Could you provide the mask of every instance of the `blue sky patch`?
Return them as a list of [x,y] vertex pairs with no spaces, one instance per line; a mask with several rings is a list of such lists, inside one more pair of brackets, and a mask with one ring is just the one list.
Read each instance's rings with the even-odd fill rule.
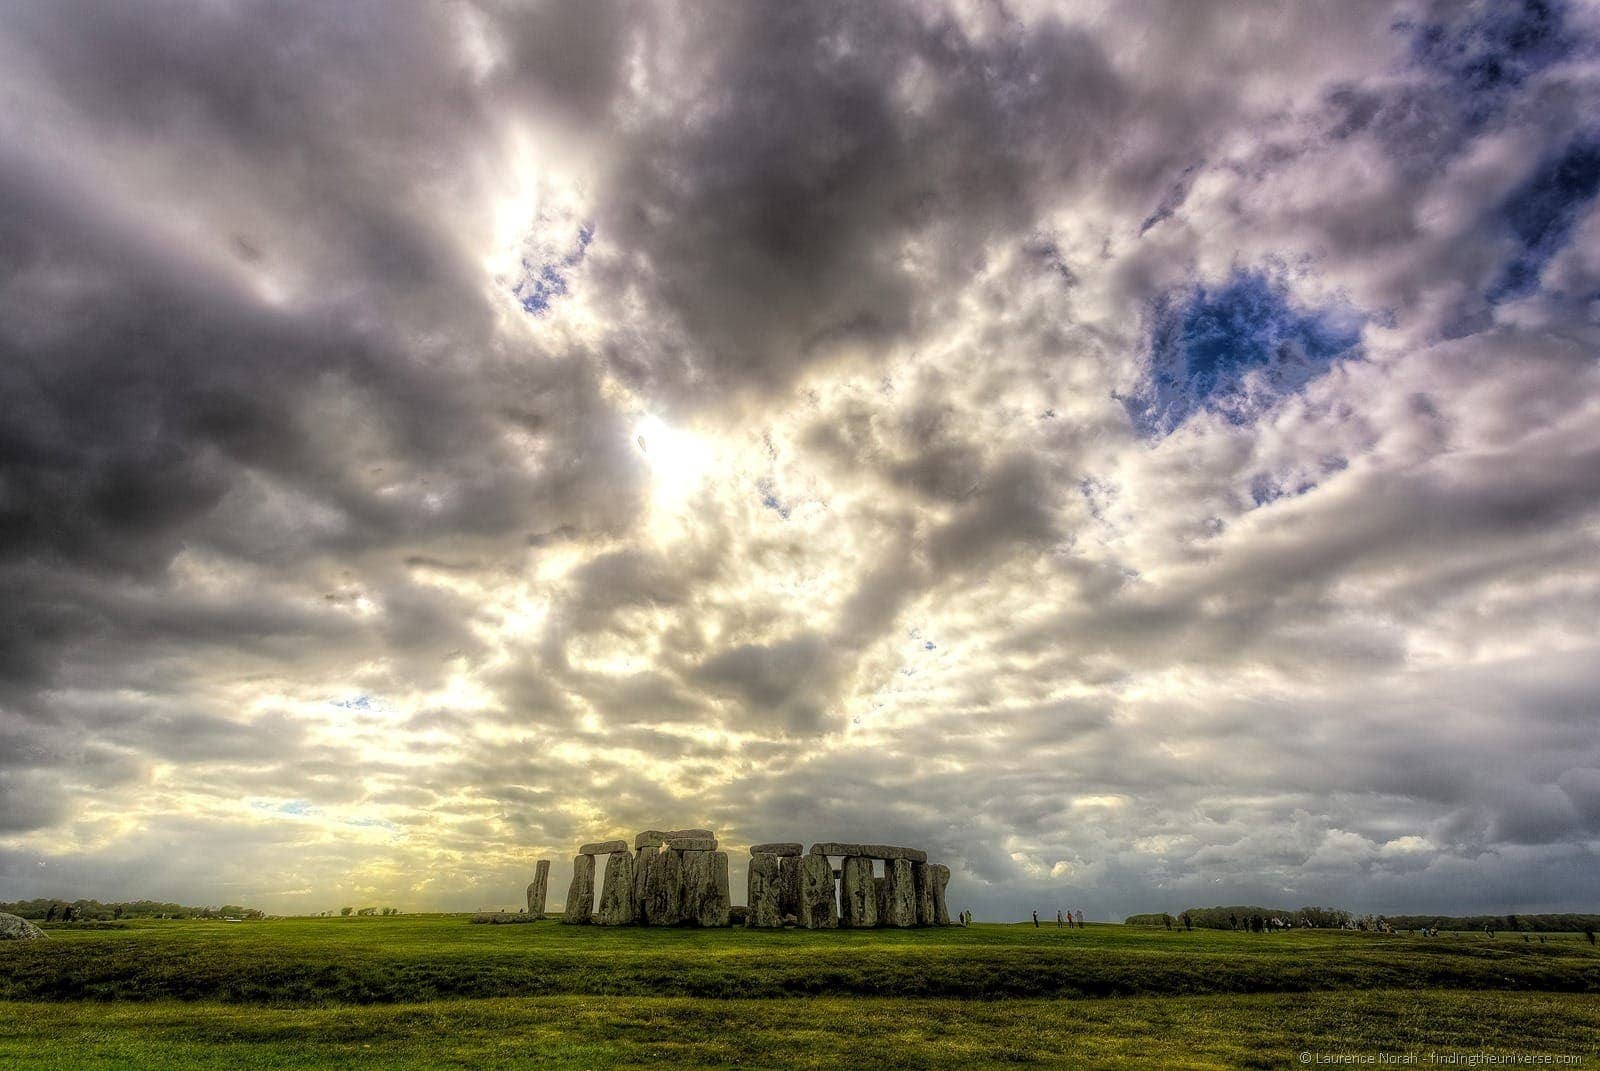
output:
[[1135,425],[1147,435],[1167,435],[1198,409],[1221,412],[1242,424],[1283,395],[1298,390],[1342,358],[1357,356],[1365,317],[1347,304],[1308,309],[1294,304],[1284,283],[1261,271],[1236,271],[1224,285],[1214,288],[1200,286],[1159,299],[1152,315],[1149,375],[1139,396],[1124,401]]
[[1569,145],[1563,152],[1546,161],[1508,197],[1501,209],[1502,220],[1520,248],[1487,294],[1490,301],[1497,302],[1526,296],[1537,289],[1543,268],[1570,240],[1581,213],[1600,191],[1600,140],[1585,137]]
[[524,310],[533,315],[543,315],[549,308],[552,300],[568,293],[568,272],[582,262],[594,235],[594,227],[592,223],[579,228],[576,249],[557,260],[536,266],[526,258],[521,262],[526,276],[512,289]]
[[1556,0],[1493,0],[1487,3],[1441,9],[1450,13],[1450,18],[1420,23],[1402,23],[1399,28],[1412,31],[1412,55],[1421,66],[1443,76],[1458,90],[1467,94],[1468,123],[1481,123],[1502,109],[1507,99],[1534,75],[1569,55],[1574,46],[1566,27],[1565,4]]

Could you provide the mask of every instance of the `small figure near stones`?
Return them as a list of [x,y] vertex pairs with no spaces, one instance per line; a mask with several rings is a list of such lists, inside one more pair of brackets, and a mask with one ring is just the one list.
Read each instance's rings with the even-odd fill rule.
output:
[[1036,929],[1039,928],[1039,921],[1037,909],[1032,912],[1032,920],[1034,925]]

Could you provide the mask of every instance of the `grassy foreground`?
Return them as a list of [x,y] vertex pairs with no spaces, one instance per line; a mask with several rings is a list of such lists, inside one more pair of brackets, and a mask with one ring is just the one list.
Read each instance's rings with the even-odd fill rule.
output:
[[989,925],[928,931],[795,931],[609,929],[555,925],[474,926],[458,915],[391,918],[293,919],[234,924],[195,921],[139,922],[125,929],[51,930],[51,940],[14,946],[0,956],[0,999],[193,1000],[292,1005],[422,1002],[446,998],[518,997],[569,994],[730,998],[857,995],[870,996],[996,998],[1182,995],[1389,988],[1448,988],[1600,993],[1600,955],[1575,934],[1541,944],[1468,935],[1428,939],[1361,933],[1304,931],[1266,935],[1217,931],[1173,932],[1107,925],[1078,930]]
[[1578,1057],[1591,1066],[1600,1050],[1600,999],[1576,995],[1377,991],[1350,993],[1074,1000],[973,1001],[819,998],[778,1001],[566,997],[442,1002],[333,1009],[278,1009],[216,1004],[19,1004],[0,1023],[0,1066],[63,1071],[156,1067],[196,1071],[330,1067],[418,1069],[721,1067],[785,1069],[1073,1067],[1280,1068],[1303,1066],[1298,1054],[1416,1054],[1417,1066],[1429,1066],[1428,1054]]
[[1440,1056],[1503,1056],[1552,1058],[1545,1066],[1600,1066],[1600,954],[1575,935],[1531,943],[1463,934],[1430,940],[1364,933],[1184,933],[1103,925],[1077,931],[1004,925],[903,932],[616,930],[554,925],[480,926],[461,916],[135,923],[122,928],[53,928],[50,940],[0,947],[0,1069],[507,1068],[716,1067],[758,1068],[1239,1067],[1315,1067],[1323,1054]]

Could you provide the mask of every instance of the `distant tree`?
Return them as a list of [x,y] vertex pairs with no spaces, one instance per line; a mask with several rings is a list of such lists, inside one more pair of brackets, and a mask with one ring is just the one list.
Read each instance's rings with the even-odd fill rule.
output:
[[340,909],[340,915],[344,917],[350,916],[353,910],[353,908],[349,906],[345,906]]
[[1505,925],[1508,930],[1513,931],[1517,931],[1520,927],[1518,917],[1514,914],[1507,914],[1505,917]]
[[360,916],[375,916],[377,912],[376,907],[363,907],[356,912]]

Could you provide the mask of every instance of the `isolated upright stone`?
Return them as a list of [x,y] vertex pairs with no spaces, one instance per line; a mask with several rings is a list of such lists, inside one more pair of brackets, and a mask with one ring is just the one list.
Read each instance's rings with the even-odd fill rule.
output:
[[783,921],[782,907],[782,870],[780,857],[762,852],[751,856],[747,878],[747,905],[746,926],[753,928],[780,928]]
[[838,908],[833,871],[826,856],[808,855],[798,860],[798,921],[801,926],[810,929],[832,929],[838,926]]
[[942,926],[951,925],[946,898],[946,887],[950,878],[950,868],[943,864],[929,864],[934,910],[934,924]]
[[599,909],[594,921],[598,924],[611,926],[630,925],[637,921],[637,911],[634,896],[634,858],[631,852],[625,848],[608,854]]
[[915,926],[917,922],[917,894],[912,872],[912,862],[904,858],[897,858],[886,862],[884,883],[885,915],[880,921],[883,925],[903,928]]
[[914,890],[915,916],[917,926],[934,926],[934,904],[932,864],[918,863],[910,863]]
[[547,900],[550,860],[537,860],[534,880],[527,886],[527,911],[532,918],[541,919],[545,917]]
[[562,921],[567,924],[588,924],[592,918],[594,895],[595,856],[580,853],[575,859],[573,878],[569,889]]
[[[872,860],[865,857],[853,856],[844,859],[841,871],[840,900],[840,924],[847,928],[871,928],[878,923],[877,898]],[[813,857],[826,859],[826,855]]]

